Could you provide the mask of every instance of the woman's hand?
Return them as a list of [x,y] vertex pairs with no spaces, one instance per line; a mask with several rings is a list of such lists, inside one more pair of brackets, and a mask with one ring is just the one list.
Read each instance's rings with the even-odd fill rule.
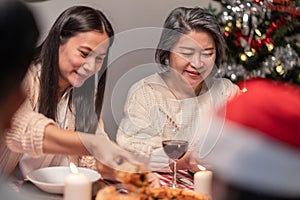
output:
[[115,171],[114,169],[107,166],[97,160],[96,163],[96,168],[97,170],[101,175],[103,179],[116,181],[117,180],[115,175]]
[[[118,179],[116,175],[117,171],[105,165],[98,161],[96,161],[96,165],[97,171],[101,174],[102,178],[107,180],[118,181],[122,181]],[[158,176],[157,176],[153,173],[148,173],[147,176],[148,183],[149,187],[155,188],[160,187],[160,181]]]
[[[108,138],[104,136],[97,136],[89,134],[79,133],[79,137],[82,143],[90,154],[91,155],[93,156],[105,166],[108,168],[111,168],[115,170],[122,170],[122,164],[126,163],[130,163],[133,165],[138,165],[141,163],[135,159],[133,154],[123,149],[115,143]],[[102,165],[103,169],[104,171],[104,167]]]
[[[188,151],[182,158],[178,160],[176,164],[177,164],[177,169],[185,169],[190,170],[194,172],[198,171],[200,170],[197,165],[200,164],[200,160],[193,151]],[[171,162],[170,167],[173,171],[173,163],[172,164]]]

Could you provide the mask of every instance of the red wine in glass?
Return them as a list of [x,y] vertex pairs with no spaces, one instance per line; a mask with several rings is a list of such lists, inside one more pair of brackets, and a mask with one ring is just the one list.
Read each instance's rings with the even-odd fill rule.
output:
[[171,139],[169,140],[163,140],[162,143],[163,148],[168,157],[173,160],[174,164],[173,179],[171,187],[173,188],[177,188],[176,183],[176,161],[184,156],[187,151],[188,147],[188,142],[184,140],[175,140]]
[[170,159],[174,160],[181,159],[179,158],[183,157],[187,150],[188,146],[188,142],[184,140],[165,140],[162,142],[164,151]]

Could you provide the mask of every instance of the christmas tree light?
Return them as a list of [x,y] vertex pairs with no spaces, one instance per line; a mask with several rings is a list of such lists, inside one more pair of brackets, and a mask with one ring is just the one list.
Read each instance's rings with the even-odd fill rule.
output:
[[251,77],[261,77],[290,82],[300,85],[300,35],[300,0],[213,0],[219,2],[222,6],[219,13],[214,13],[217,17],[223,29],[226,42],[228,47],[227,58],[219,68],[217,76],[229,78],[234,82],[238,82]]

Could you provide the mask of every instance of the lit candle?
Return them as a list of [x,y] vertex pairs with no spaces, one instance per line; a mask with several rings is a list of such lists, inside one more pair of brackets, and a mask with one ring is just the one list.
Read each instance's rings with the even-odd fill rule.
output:
[[204,194],[211,195],[211,191],[212,177],[212,172],[207,170],[206,169],[206,168],[200,165],[198,165],[200,171],[196,172],[194,175],[194,191],[198,193]]
[[64,191],[64,195],[63,199],[66,200],[91,200],[92,190],[92,185],[90,180],[83,174],[78,172],[78,170],[74,163],[70,163],[70,168],[71,172],[70,174],[66,176],[65,180]]

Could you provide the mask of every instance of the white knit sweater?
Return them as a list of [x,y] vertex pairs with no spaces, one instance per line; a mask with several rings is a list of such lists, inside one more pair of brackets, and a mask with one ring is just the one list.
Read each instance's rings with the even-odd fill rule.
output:
[[144,149],[146,145],[152,146],[151,166],[153,170],[159,170],[168,166],[169,160],[162,150],[162,139],[166,137],[172,138],[180,136],[184,136],[189,142],[190,148],[197,146],[199,147],[199,140],[203,140],[203,135],[207,132],[213,111],[226,103],[226,101],[239,93],[239,88],[228,80],[223,78],[211,79],[209,89],[200,95],[192,98],[178,99],[176,94],[169,89],[160,75],[155,74],[141,80],[133,85],[130,89],[124,109],[124,116],[119,127],[117,134],[117,141],[119,145],[130,151],[139,152]]

